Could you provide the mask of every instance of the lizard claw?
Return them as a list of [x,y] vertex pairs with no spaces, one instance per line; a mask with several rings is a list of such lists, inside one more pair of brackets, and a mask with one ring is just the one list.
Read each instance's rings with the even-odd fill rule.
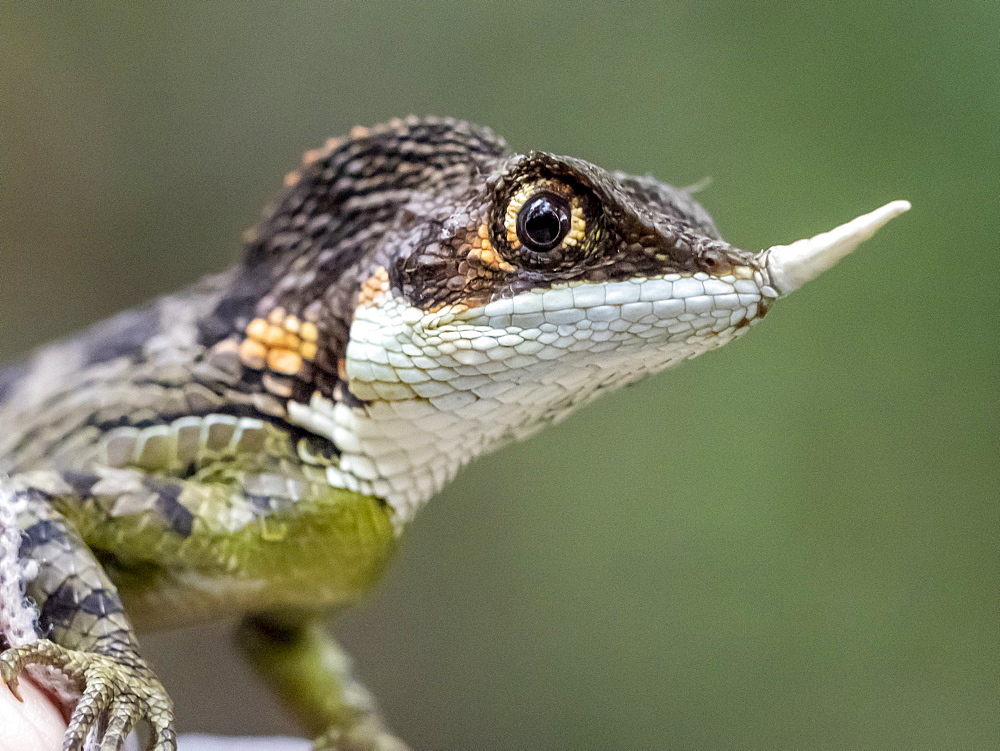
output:
[[134,725],[143,720],[149,723],[153,732],[149,747],[153,751],[177,751],[172,702],[161,683],[141,658],[133,654],[123,654],[117,658],[101,654],[70,649],[43,639],[7,650],[0,655],[0,677],[16,697],[19,674],[30,664],[46,665],[59,669],[77,685],[83,694],[72,711],[63,745],[63,751],[82,751],[90,730],[95,730],[100,751],[119,751]]
[[6,660],[7,653],[5,652],[0,658],[0,682],[6,685],[8,689],[19,702],[23,702],[24,700],[19,691],[18,687],[20,667],[14,667],[11,661]]

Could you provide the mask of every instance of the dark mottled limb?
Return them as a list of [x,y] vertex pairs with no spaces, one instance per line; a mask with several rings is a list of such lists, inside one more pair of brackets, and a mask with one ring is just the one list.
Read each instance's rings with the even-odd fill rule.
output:
[[119,749],[136,722],[146,720],[153,728],[152,749],[167,751],[177,748],[173,723],[173,705],[159,680],[138,652],[137,643],[116,588],[72,525],[51,505],[51,497],[35,488],[19,490],[27,506],[18,519],[22,531],[21,560],[29,565],[28,597],[35,603],[39,613],[39,630],[47,638],[6,650],[0,657],[0,677],[16,695],[19,675],[30,664],[48,665],[62,671],[80,691],[82,696],[73,710],[64,742],[64,751],[81,750],[91,729],[97,728],[101,751]]
[[252,615],[243,620],[239,632],[239,643],[252,665],[268,681],[279,697],[308,731],[317,736],[313,746],[316,751],[406,751],[408,747],[389,732],[379,716],[372,695],[352,676],[349,658],[328,632],[323,618],[314,614],[285,614],[279,615]]

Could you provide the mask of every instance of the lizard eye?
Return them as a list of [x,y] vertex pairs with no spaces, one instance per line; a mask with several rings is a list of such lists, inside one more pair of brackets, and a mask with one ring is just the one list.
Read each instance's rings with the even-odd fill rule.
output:
[[547,252],[560,245],[571,229],[572,221],[571,208],[567,200],[551,192],[544,191],[536,194],[525,203],[518,212],[516,226],[516,235],[521,244],[529,250],[537,252]]

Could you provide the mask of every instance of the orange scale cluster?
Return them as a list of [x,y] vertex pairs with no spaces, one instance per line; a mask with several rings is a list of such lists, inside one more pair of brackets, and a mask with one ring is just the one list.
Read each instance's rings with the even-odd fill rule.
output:
[[471,240],[471,248],[467,255],[467,261],[482,267],[508,272],[517,270],[499,255],[493,247],[489,237],[488,226],[484,224],[479,226],[476,236]]
[[357,301],[359,306],[365,306],[376,305],[389,291],[390,286],[388,273],[385,267],[380,266],[375,269],[371,277],[364,281],[359,290]]
[[259,370],[266,368],[276,373],[289,376],[299,374],[305,363],[314,359],[317,353],[318,331],[313,323],[301,320],[296,316],[287,314],[284,308],[277,308],[265,319],[256,317],[245,327],[246,339],[240,344],[239,357],[247,367]]

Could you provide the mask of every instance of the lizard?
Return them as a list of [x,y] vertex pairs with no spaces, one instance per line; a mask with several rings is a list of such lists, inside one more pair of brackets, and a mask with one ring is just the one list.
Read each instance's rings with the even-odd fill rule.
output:
[[599,395],[721,346],[750,330],[778,300],[834,264],[910,204],[898,200],[818,236],[752,253],[727,244],[691,191],[541,151],[517,153],[489,129],[453,119],[412,117],[352,131],[308,153],[258,223],[246,233],[242,255],[233,267],[139,309],[123,313],[0,371],[0,468],[17,504],[25,594],[37,610],[37,640],[7,648],[0,656],[0,677],[16,693],[18,677],[31,664],[61,670],[79,693],[65,734],[64,751],[79,751],[92,733],[103,751],[118,749],[134,726],[146,724],[151,749],[176,749],[173,703],[140,649],[136,632],[238,614],[237,639],[247,656],[314,738],[314,749],[403,750],[327,629],[328,615],[360,599],[379,578],[414,514],[469,461],[563,419]]

